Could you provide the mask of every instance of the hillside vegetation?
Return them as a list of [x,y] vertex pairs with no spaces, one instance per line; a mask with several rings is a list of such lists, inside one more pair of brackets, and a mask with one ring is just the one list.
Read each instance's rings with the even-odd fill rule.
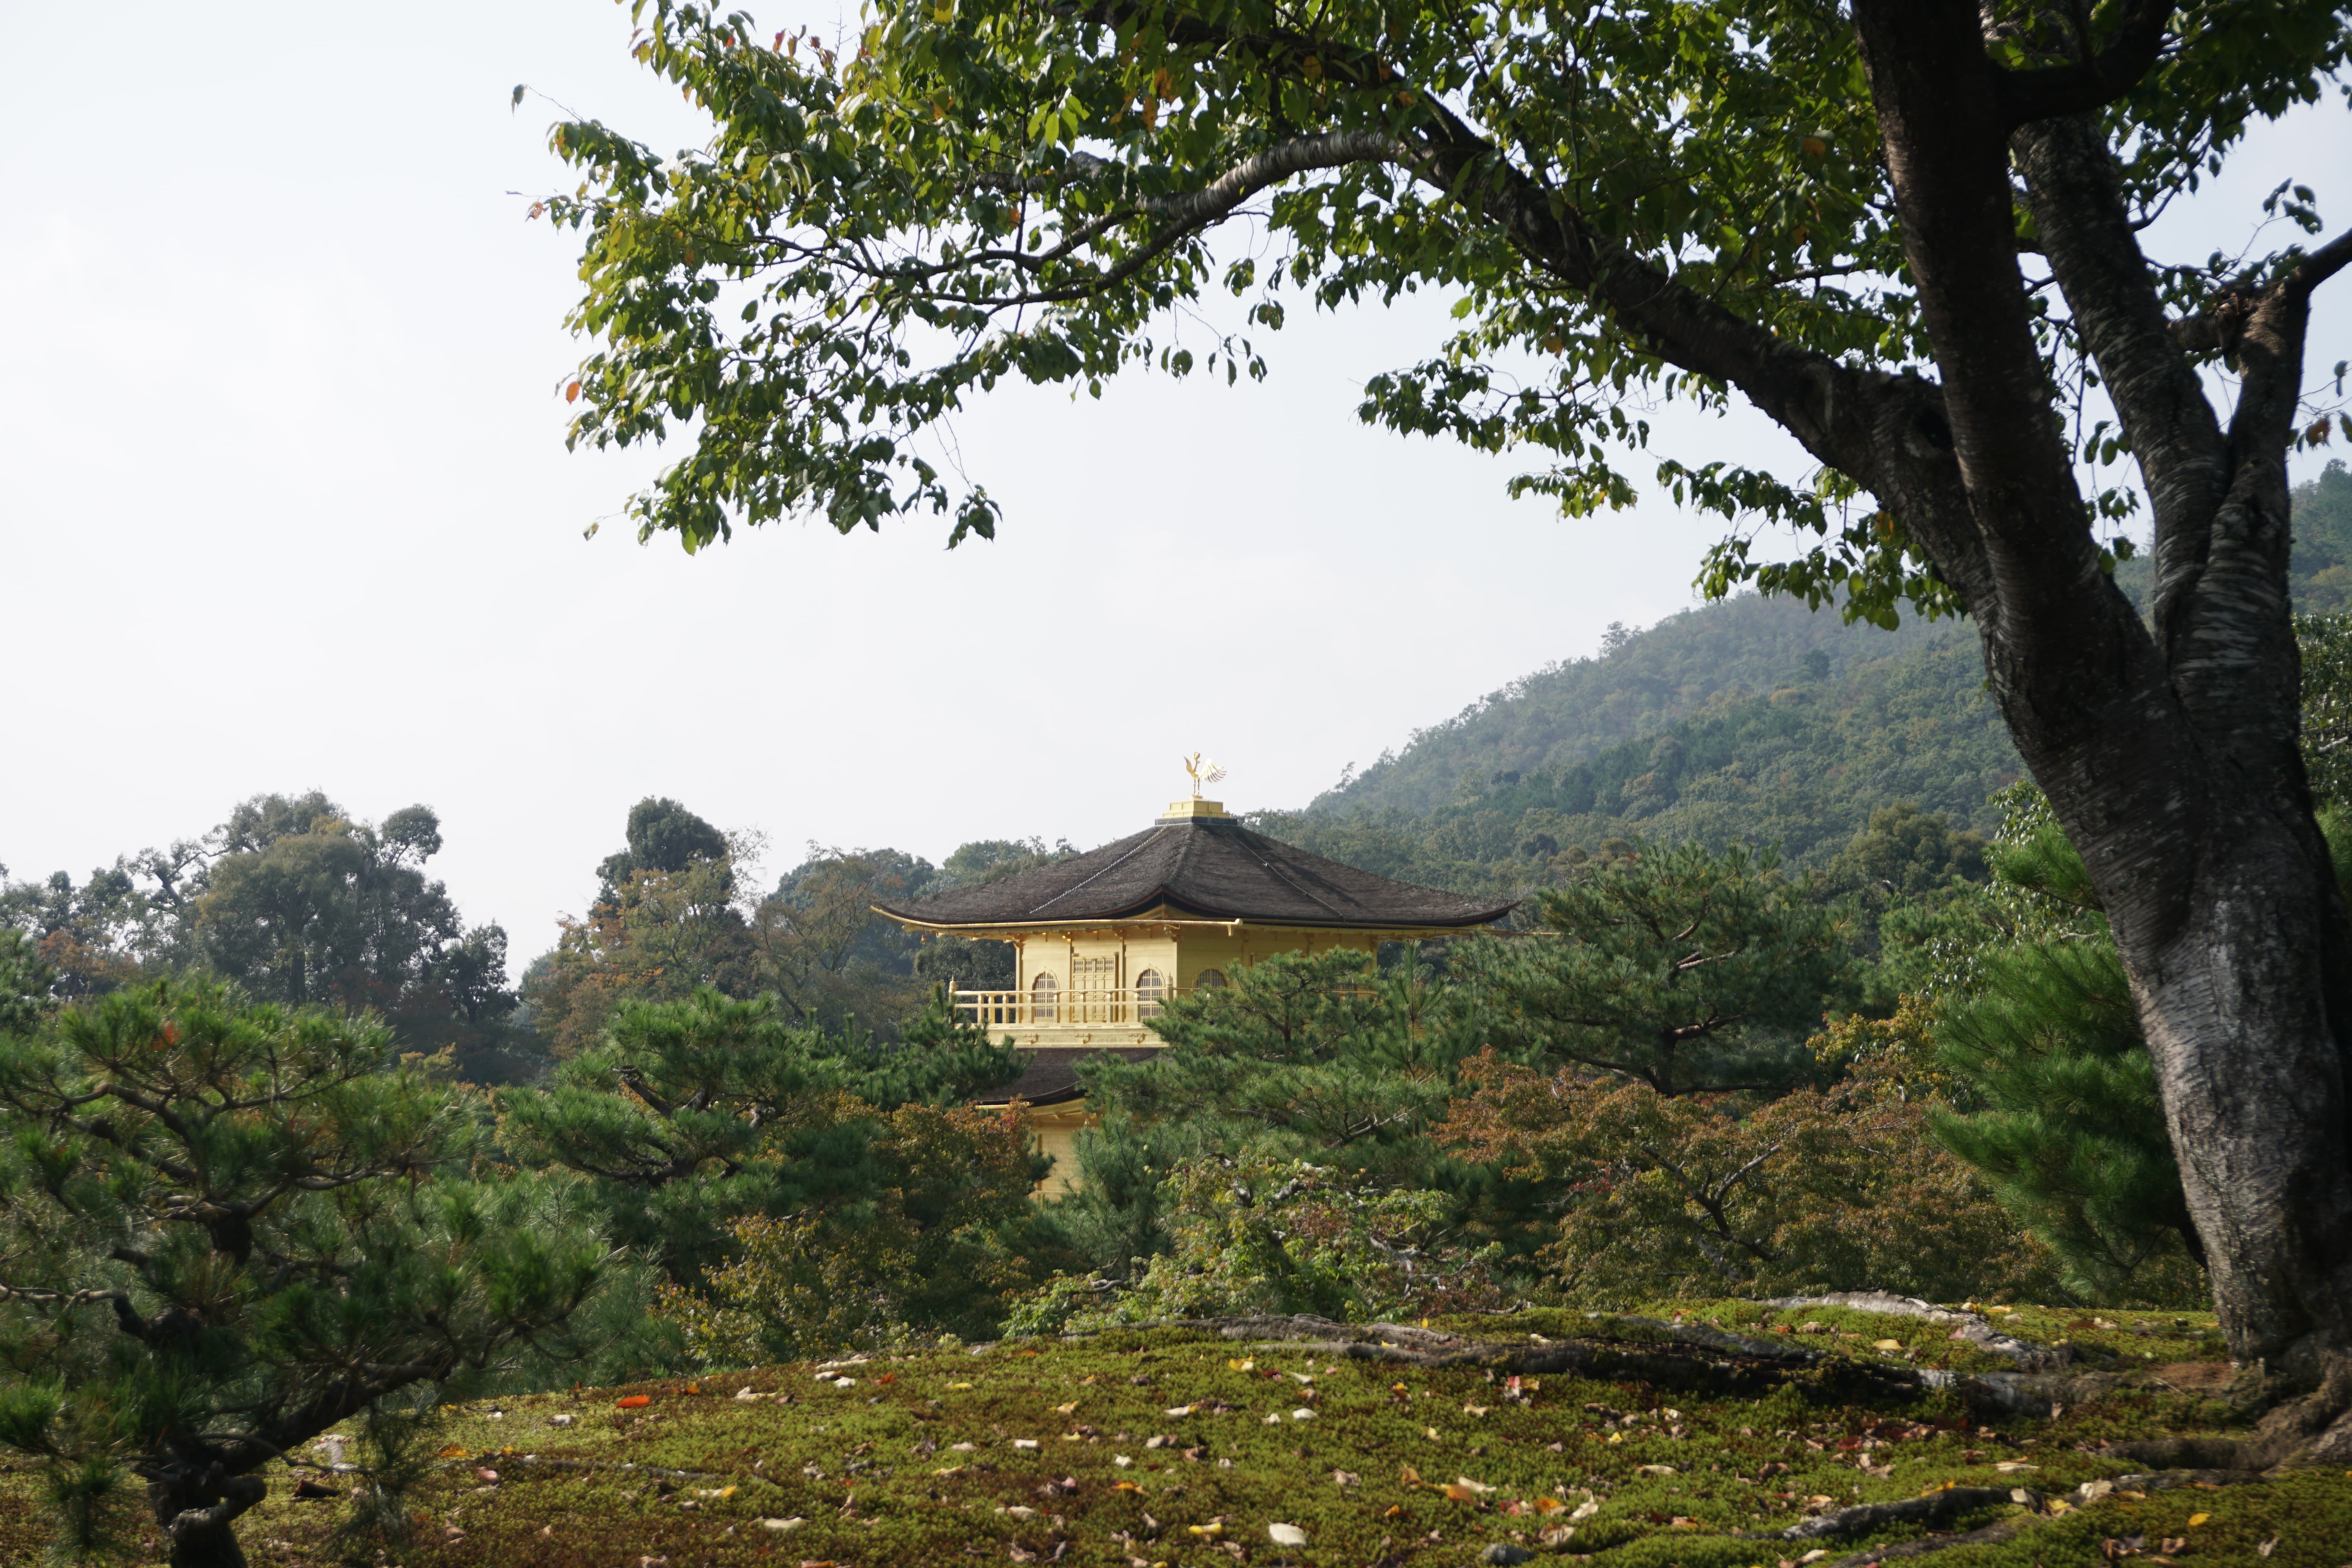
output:
[[[1882,810],[1900,804],[1944,816],[1951,828],[1992,832],[2000,816],[1986,796],[2021,777],[2022,764],[1983,688],[1981,656],[1972,624],[1909,620],[1890,632],[1785,600],[1748,596],[1685,611],[1638,632],[1613,626],[1599,656],[1550,665],[1480,699],[1297,810],[1258,814],[1263,829],[1347,863],[1440,887],[1524,890],[1633,839],[1777,845],[1790,864],[1824,868]],[[2294,590],[2302,611],[2336,611],[2352,606],[2352,473],[2340,461],[2296,489]],[[2148,563],[2140,559],[2120,568],[2117,581],[2136,600],[2145,596]]]

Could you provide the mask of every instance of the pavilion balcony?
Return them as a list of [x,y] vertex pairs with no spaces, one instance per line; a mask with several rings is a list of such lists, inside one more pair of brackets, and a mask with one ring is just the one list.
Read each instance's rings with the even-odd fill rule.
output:
[[1184,992],[1173,987],[1160,986],[1139,989],[1062,989],[1044,991],[999,991],[955,990],[950,996],[954,1006],[963,1020],[987,1027],[1080,1028],[1096,1026],[1146,1027],[1169,999]]

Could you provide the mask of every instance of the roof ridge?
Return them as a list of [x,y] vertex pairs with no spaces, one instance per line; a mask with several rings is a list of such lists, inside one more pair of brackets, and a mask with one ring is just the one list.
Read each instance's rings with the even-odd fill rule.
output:
[[1250,841],[1261,837],[1245,828],[1238,830],[1244,845],[1266,870],[1308,900],[1338,917],[1346,919],[1343,912],[1294,879]]
[[1130,850],[1092,874],[1032,908],[1028,912],[1034,916],[1054,903],[1078,891],[1135,857],[1148,847],[1165,829],[1156,826],[1147,832],[1142,841]]
[[1199,840],[1200,834],[1213,831],[1199,819],[1187,819],[1186,826],[1193,830],[1186,832],[1180,844],[1173,865],[1160,883],[1162,892],[1172,892],[1181,880],[1194,846]]

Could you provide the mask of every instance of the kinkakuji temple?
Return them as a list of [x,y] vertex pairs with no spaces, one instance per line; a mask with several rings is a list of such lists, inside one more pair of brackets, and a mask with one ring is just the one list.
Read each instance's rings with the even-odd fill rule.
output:
[[958,1010],[1026,1054],[1026,1070],[1001,1104],[1019,1100],[1044,1151],[1057,1161],[1050,1185],[1066,1187],[1075,1168],[1072,1146],[1077,1130],[1093,1124],[1076,1071],[1080,1060],[1108,1051],[1133,1061],[1165,1047],[1150,1023],[1168,998],[1196,989],[1222,987],[1234,973],[1270,955],[1350,950],[1375,954],[1381,942],[1463,936],[1486,927],[1512,908],[1394,880],[1327,859],[1249,830],[1214,800],[1177,800],[1147,829],[1089,852],[979,886],[875,909],[915,931],[1007,942],[1017,955],[1014,990],[954,992]]

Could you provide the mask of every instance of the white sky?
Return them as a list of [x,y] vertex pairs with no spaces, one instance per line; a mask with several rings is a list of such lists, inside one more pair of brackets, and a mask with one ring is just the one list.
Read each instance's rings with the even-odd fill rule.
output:
[[[501,920],[519,963],[549,944],[557,910],[580,909],[633,801],[667,793],[719,824],[769,833],[772,873],[795,863],[803,841],[900,847],[938,859],[966,838],[1037,834],[1088,846],[1139,826],[1184,785],[1179,754],[1202,748],[1233,768],[1220,793],[1237,808],[1295,805],[1480,694],[1549,660],[1590,653],[1609,621],[1647,624],[1692,602],[1689,582],[1714,528],[1656,502],[1580,523],[1502,494],[1516,465],[1360,428],[1351,414],[1362,379],[1436,344],[1441,308],[1302,318],[1271,341],[1272,380],[1234,389],[1131,377],[1097,403],[1026,388],[999,395],[959,427],[967,467],[1004,505],[1000,538],[946,553],[932,519],[847,538],[791,523],[693,559],[618,525],[583,542],[660,459],[567,455],[560,389],[581,352],[560,324],[575,294],[573,238],[523,221],[524,197],[558,183],[543,100],[508,110],[517,81],[668,150],[696,135],[679,101],[626,58],[626,9],[579,0],[383,5],[118,4],[97,9],[0,0],[8,46],[0,78],[0,614],[13,666],[0,728],[0,862],[30,878],[204,830],[248,794],[320,786],[367,818],[420,800],[441,812],[447,847],[435,864],[470,920]],[[2290,175],[2315,185],[2336,223],[2352,216],[2352,144],[2340,100],[2263,132],[2226,179],[2166,222],[2185,261],[2243,238],[2263,193]],[[1682,455],[1759,459],[1784,447],[1752,419],[1680,425]],[[2352,353],[2352,278],[2336,281],[2314,329],[2314,372]],[[836,22],[836,9],[760,5],[762,29]]]

